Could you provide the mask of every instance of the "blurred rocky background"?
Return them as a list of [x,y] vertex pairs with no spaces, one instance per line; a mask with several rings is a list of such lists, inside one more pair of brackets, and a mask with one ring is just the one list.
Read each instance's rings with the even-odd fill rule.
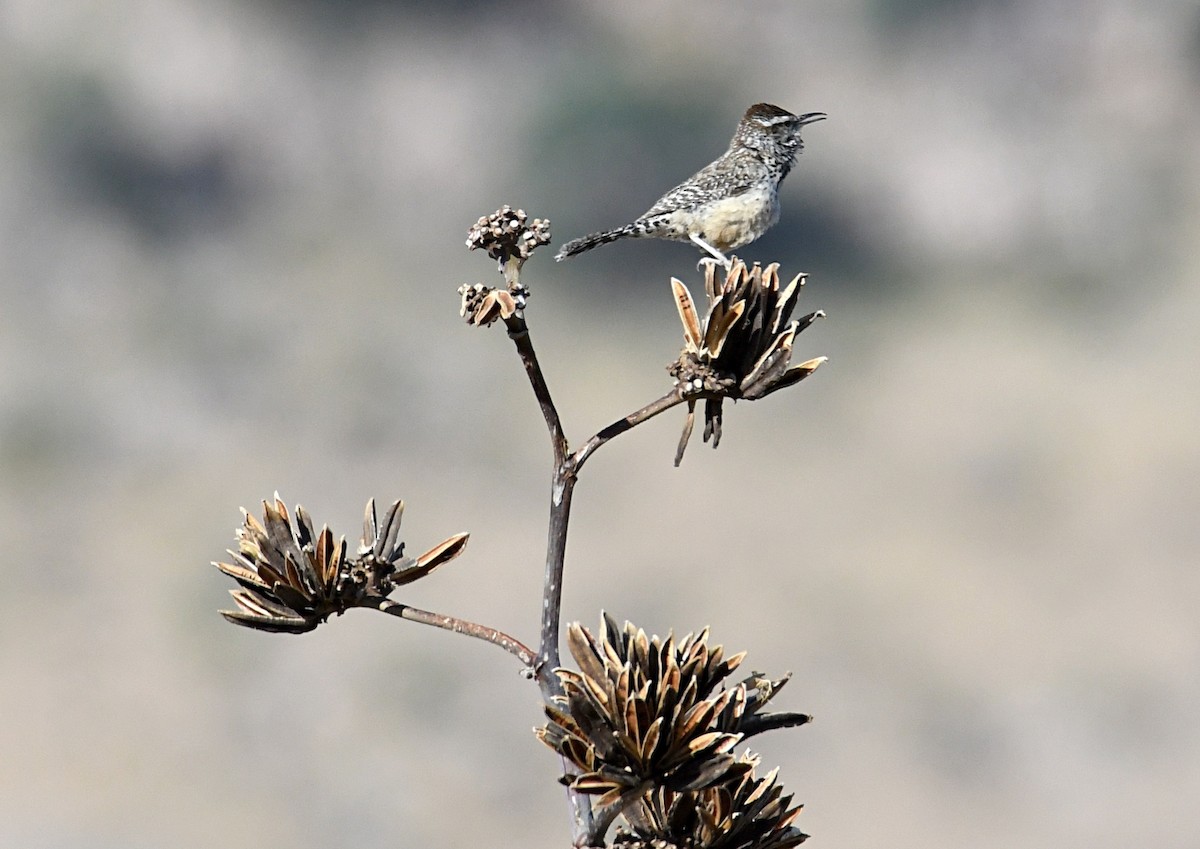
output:
[[[528,731],[540,718],[536,691],[496,648],[360,611],[299,639],[231,628],[216,615],[230,583],[207,564],[232,544],[239,511],[278,491],[353,540],[366,498],[409,500],[403,535],[414,554],[460,529],[474,532],[466,555],[401,597],[535,639],[548,491],[548,440],[519,363],[503,332],[470,330],[457,316],[459,284],[495,281],[493,263],[462,246],[468,226],[506,201],[553,221],[556,242],[626,221],[723,149],[743,109],[757,100],[831,116],[805,130],[807,149],[783,190],[783,222],[741,254],[812,274],[800,306],[830,313],[797,341],[797,360],[827,354],[831,361],[799,388],[728,410],[719,451],[695,443],[678,471],[670,466],[683,413],[661,417],[601,450],[576,491],[564,613],[594,626],[602,607],[660,634],[712,625],[715,641],[750,652],[749,668],[796,674],[778,706],[815,714],[814,725],[761,738],[758,748],[807,807],[799,823],[826,847],[1200,846],[1200,514],[1200,6],[1186,0],[825,0],[731,4],[703,0],[489,3],[363,0],[0,0],[0,540],[0,845],[29,849],[565,846],[569,832],[557,761]],[[689,246],[627,241],[556,266],[544,249],[526,267],[535,339],[574,441],[662,394],[681,340],[667,279],[700,282]]]

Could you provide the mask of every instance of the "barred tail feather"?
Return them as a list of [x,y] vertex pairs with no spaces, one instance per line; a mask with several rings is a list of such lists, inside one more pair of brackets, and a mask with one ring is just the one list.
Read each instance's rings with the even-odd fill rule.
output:
[[591,234],[572,240],[562,245],[555,257],[557,261],[580,254],[601,245],[610,243],[626,237],[641,235],[642,231],[635,222],[620,228]]

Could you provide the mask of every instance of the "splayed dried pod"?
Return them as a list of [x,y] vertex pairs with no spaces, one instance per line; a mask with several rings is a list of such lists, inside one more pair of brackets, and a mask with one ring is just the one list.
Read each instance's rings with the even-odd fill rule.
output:
[[762,730],[806,723],[810,718],[801,714],[766,714],[759,711],[781,684],[757,675],[730,687],[725,680],[742,663],[744,653],[727,656],[721,646],[708,646],[708,629],[681,639],[651,637],[628,622],[622,628],[606,613],[596,635],[576,622],[569,627],[567,643],[579,670],[556,669],[564,693],[545,707],[548,723],[535,731],[541,740],[561,754],[577,770],[563,778],[575,791],[597,796],[596,809],[602,819],[637,810],[652,811],[672,794],[695,793],[713,788],[738,789],[759,763],[755,754],[733,751],[745,738]]
[[406,557],[398,537],[404,502],[394,501],[379,522],[373,499],[366,505],[363,536],[354,556],[348,556],[345,537],[335,540],[326,526],[317,535],[310,514],[297,505],[294,523],[278,493],[273,502],[263,502],[263,523],[243,509],[244,523],[237,533],[239,550],[230,552],[233,562],[212,564],[242,585],[230,591],[238,609],[220,612],[226,619],[235,624],[270,632],[303,633],[314,629],[334,614],[386,597],[397,587],[423,578],[439,566],[457,557],[465,548],[469,535],[458,533],[416,558]]
[[735,257],[723,279],[717,276],[718,263],[705,262],[705,289],[709,305],[703,321],[686,286],[676,278],[671,280],[673,294],[683,328],[685,345],[678,359],[667,367],[681,393],[688,398],[688,416],[676,456],[676,466],[680,463],[692,430],[695,404],[700,398],[705,401],[704,441],[718,446],[722,435],[723,399],[757,400],[787,386],[794,385],[815,371],[827,358],[818,357],[793,366],[790,362],[795,337],[824,313],[819,310],[796,320],[790,319],[807,275],[798,274],[785,286],[781,286],[777,263],[749,267]]

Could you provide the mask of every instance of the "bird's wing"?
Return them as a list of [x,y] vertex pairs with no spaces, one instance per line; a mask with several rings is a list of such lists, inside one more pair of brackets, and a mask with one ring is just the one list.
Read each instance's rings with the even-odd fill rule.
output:
[[699,171],[694,176],[665,193],[642,217],[647,217],[680,209],[693,208],[720,197],[735,197],[746,192],[750,187],[754,177],[754,165],[760,163],[722,157]]

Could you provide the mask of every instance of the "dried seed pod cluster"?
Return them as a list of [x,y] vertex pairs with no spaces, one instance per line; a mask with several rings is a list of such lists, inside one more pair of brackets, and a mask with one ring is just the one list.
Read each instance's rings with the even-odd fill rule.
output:
[[549,219],[535,219],[530,223],[524,209],[514,210],[510,205],[504,205],[492,214],[481,217],[469,230],[466,245],[470,250],[483,249],[498,262],[502,270],[511,259],[521,264],[540,246],[549,244],[551,237]]
[[238,550],[229,552],[234,562],[212,564],[242,585],[230,591],[238,609],[220,613],[232,623],[270,632],[303,633],[314,629],[332,615],[388,595],[398,586],[416,581],[463,552],[469,535],[453,535],[417,558],[403,556],[404,545],[398,538],[404,503],[396,500],[385,513],[382,524],[377,519],[374,500],[367,502],[362,539],[353,557],[348,555],[344,536],[336,542],[327,526],[317,534],[310,516],[300,505],[295,508],[295,524],[277,493],[273,503],[263,501],[264,517],[262,522],[243,509],[244,523],[238,530]]
[[791,806],[792,794],[785,795],[776,781],[777,769],[763,777],[745,776],[737,782],[701,790],[679,793],[661,788],[624,813],[630,827],[618,830],[612,846],[622,849],[757,849],[787,849],[803,842],[809,837],[792,824],[802,811],[802,805]]
[[525,306],[529,293],[527,288],[521,285],[508,288],[492,288],[478,283],[473,285],[465,284],[458,289],[461,299],[460,316],[464,317],[469,325],[487,326],[499,319],[507,319],[519,313]]
[[530,223],[526,211],[505,205],[490,215],[481,217],[469,230],[466,244],[470,250],[482,249],[497,261],[505,280],[505,287],[488,287],[482,284],[460,286],[458,290],[461,300],[460,315],[466,318],[468,324],[486,327],[498,319],[507,321],[515,316],[519,317],[529,298],[529,289],[520,282],[520,268],[537,247],[550,243],[550,221],[536,218]]
[[[774,774],[759,782],[752,777],[759,758],[746,750],[739,755],[733,751],[747,736],[770,727],[804,724],[810,718],[800,714],[762,714],[758,712],[787,679],[772,681],[757,675],[728,688],[724,680],[742,663],[744,653],[726,657],[721,646],[708,646],[708,629],[680,640],[651,638],[628,622],[621,628],[605,613],[598,636],[575,622],[568,631],[568,646],[580,670],[556,669],[564,693],[545,708],[549,722],[535,731],[540,739],[567,759],[579,771],[563,777],[576,791],[597,795],[596,808],[603,815],[623,814],[638,838],[698,847],[726,845],[708,842],[680,843],[683,834],[723,833],[755,812],[766,820],[756,833],[785,833],[796,813],[774,789]],[[723,832],[716,820],[699,823],[702,808],[728,820]],[[753,807],[770,796],[770,806]]]
[[791,320],[806,275],[798,274],[785,286],[781,286],[776,262],[763,268],[757,263],[749,268],[735,256],[723,280],[717,277],[717,263],[705,262],[705,286],[709,310],[702,321],[690,293],[681,281],[672,277],[672,288],[683,327],[685,344],[679,358],[667,368],[682,393],[689,397],[689,413],[675,462],[680,462],[693,426],[695,399],[705,398],[705,443],[711,439],[715,448],[720,442],[722,419],[723,398],[756,400],[797,382],[811,374],[827,359],[821,356],[791,367],[790,362],[795,337],[824,313],[818,310],[797,320]]

